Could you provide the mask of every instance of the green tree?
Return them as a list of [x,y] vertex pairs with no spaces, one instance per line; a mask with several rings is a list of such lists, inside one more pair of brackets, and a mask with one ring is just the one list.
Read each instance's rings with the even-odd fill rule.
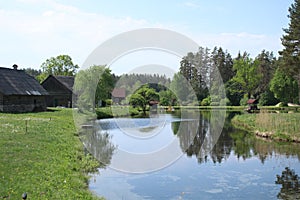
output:
[[271,53],[267,51],[263,50],[255,59],[258,63],[258,74],[262,75],[261,76],[258,86],[255,91],[256,96],[259,96],[264,93],[268,90],[270,86],[270,82],[274,75],[276,68],[276,59],[273,54],[271,51]]
[[230,102],[230,105],[235,106],[239,106],[240,104],[241,99],[243,98],[244,92],[242,89],[242,85],[238,82],[237,82],[232,79],[225,84],[226,91],[226,95]]
[[75,78],[74,88],[74,92],[77,97],[75,104],[78,107],[82,110],[90,111],[94,109],[96,104],[101,100],[103,101],[110,97],[110,94],[112,90],[113,86],[112,81],[113,83],[113,78],[109,69],[104,66],[94,65],[89,68],[84,70],[80,70],[77,74]]
[[96,91],[95,98],[96,103],[101,101],[103,105],[103,102],[111,97],[111,93],[114,87],[114,79],[110,69],[103,66],[95,65],[91,67],[93,71],[97,74],[101,74],[97,87]]
[[[282,68],[292,76],[294,77],[298,84],[300,86],[300,4],[300,0],[295,0],[295,1],[291,6],[288,11],[289,11],[289,15],[288,16],[290,20],[289,27],[284,29],[285,35],[281,38],[282,44],[284,47],[284,49],[278,53],[282,56],[283,61],[281,66],[280,67]],[[300,87],[299,88],[298,91],[298,103],[300,103]]]
[[300,195],[300,179],[298,174],[296,174],[294,170],[287,167],[286,167],[284,171],[283,170],[281,175],[276,175],[277,180],[275,182],[276,184],[281,185],[281,187],[280,191],[277,196],[278,199],[297,199]]
[[230,54],[226,51],[224,52],[222,48],[220,46],[219,48],[215,47],[212,52],[212,63],[211,67],[213,71],[216,70],[218,70],[221,76],[224,83],[224,84],[228,82],[234,75],[233,65],[233,61]]
[[180,63],[180,72],[190,84],[194,91],[197,97],[200,101],[206,97],[208,96],[208,79],[207,81],[208,73],[208,68],[210,61],[209,56],[209,49],[200,47],[198,52],[194,54],[194,53],[190,52],[184,57]]
[[38,77],[39,81],[41,81],[41,82],[46,79],[49,75],[56,75],[73,76],[75,75],[77,70],[79,67],[78,65],[73,63],[72,58],[68,55],[60,55],[56,57],[52,57],[43,62],[41,66],[42,72]]
[[293,103],[297,102],[297,100],[298,94],[297,96],[298,86],[296,80],[294,79],[279,68],[276,71],[274,76],[272,80],[271,79],[270,89],[274,94],[276,98],[285,103],[291,102]]
[[191,87],[189,87],[189,83],[188,82],[182,74],[181,76],[181,73],[177,72],[179,73],[174,74],[172,81],[170,85],[170,88],[172,92],[174,92],[177,98],[179,104],[182,105],[187,105],[187,104],[192,102],[194,100],[189,98],[191,97],[188,95],[192,94]]
[[263,106],[267,106],[276,105],[276,104],[280,102],[279,101],[275,96],[274,94],[270,89],[269,87],[267,90],[266,88],[266,91],[260,95],[259,104]]
[[131,96],[129,101],[131,105],[138,107],[140,107],[142,110],[144,115],[146,115],[147,106],[148,106],[150,101],[153,100],[157,100],[159,99],[159,95],[154,89],[149,87],[148,85],[145,85],[140,88],[134,93]]
[[244,52],[244,56],[240,58],[234,60],[233,68],[236,72],[236,74],[233,78],[232,80],[238,83],[238,84],[241,88],[240,89],[246,94],[248,98],[251,98],[251,95],[253,95],[255,90],[258,86],[261,76],[258,72],[258,61],[252,59],[248,57],[250,56],[245,54]]
[[169,90],[163,90],[159,92],[160,105],[167,106],[173,106],[175,105],[177,100],[176,101],[176,96],[172,91],[168,89]]

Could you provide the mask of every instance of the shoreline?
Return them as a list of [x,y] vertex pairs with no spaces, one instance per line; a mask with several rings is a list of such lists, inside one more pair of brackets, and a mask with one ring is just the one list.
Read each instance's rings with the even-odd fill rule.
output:
[[[270,140],[278,142],[300,143],[300,133],[298,132],[292,132],[276,130],[276,126],[272,126],[272,124],[267,124],[269,123],[267,120],[272,117],[275,118],[273,115],[278,115],[278,118],[287,116],[283,115],[288,113],[264,113],[262,114],[244,114],[235,116],[231,121],[233,125],[234,126],[239,129],[242,129],[260,138],[270,139]],[[260,120],[265,120],[263,119],[267,118],[267,119],[265,123],[266,124],[260,125],[256,122]],[[298,113],[297,118],[298,119],[300,115],[300,113]],[[274,119],[273,123],[277,123],[276,119],[275,121]],[[278,121],[282,120],[283,119],[278,119]],[[287,115],[291,115],[290,113]]]

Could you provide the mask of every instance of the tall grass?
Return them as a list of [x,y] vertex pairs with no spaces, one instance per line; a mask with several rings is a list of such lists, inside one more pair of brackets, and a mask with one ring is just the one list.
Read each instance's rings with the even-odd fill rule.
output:
[[253,132],[255,131],[267,133],[272,139],[288,141],[293,141],[300,142],[300,113],[270,113],[266,111],[262,110],[259,114],[246,114],[235,116],[232,122],[239,127],[242,127]]
[[270,132],[272,133],[272,137],[280,139],[280,138],[291,141],[299,140],[300,142],[300,113],[274,113],[261,112],[261,113],[256,115],[256,127],[257,127],[259,131],[265,131]]

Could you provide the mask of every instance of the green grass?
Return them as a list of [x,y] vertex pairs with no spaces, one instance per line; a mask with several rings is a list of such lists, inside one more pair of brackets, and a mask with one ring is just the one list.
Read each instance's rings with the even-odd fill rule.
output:
[[274,113],[262,112],[258,114],[246,114],[235,116],[232,121],[237,127],[246,129],[252,132],[258,131],[261,132],[266,132],[270,134],[271,139],[286,141],[291,141],[300,142],[300,113]]
[[131,106],[113,106],[109,107],[104,107],[96,108],[96,111],[97,119],[111,118],[116,117],[127,117],[132,116],[139,117],[142,112],[143,111],[139,111],[138,108],[134,108]]
[[8,114],[0,113],[0,145],[1,149],[0,154],[0,199],[21,199],[22,193],[27,192],[29,199],[99,199],[92,194],[88,189],[88,182],[89,178],[87,173],[96,169],[99,165],[90,155],[84,155],[83,146],[78,137],[74,125],[71,109],[57,109],[50,112],[19,114]]

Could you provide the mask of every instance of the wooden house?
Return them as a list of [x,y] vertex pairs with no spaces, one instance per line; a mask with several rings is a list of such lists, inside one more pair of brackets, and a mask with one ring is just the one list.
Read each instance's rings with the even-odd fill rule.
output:
[[72,97],[73,93],[74,77],[72,76],[59,76],[49,75],[41,84],[44,88],[49,94],[49,96],[46,101],[48,107],[58,107],[56,106],[64,107],[68,107],[68,108],[72,107]]
[[0,67],[0,112],[4,112],[19,113],[25,112],[46,111],[46,104],[45,99],[48,94],[46,90],[40,85],[38,81],[31,76],[26,73],[22,70],[18,70],[17,65],[13,65],[14,69]]
[[126,92],[125,88],[114,88],[111,94],[112,95],[112,99],[113,103],[119,104],[123,100],[126,98]]

